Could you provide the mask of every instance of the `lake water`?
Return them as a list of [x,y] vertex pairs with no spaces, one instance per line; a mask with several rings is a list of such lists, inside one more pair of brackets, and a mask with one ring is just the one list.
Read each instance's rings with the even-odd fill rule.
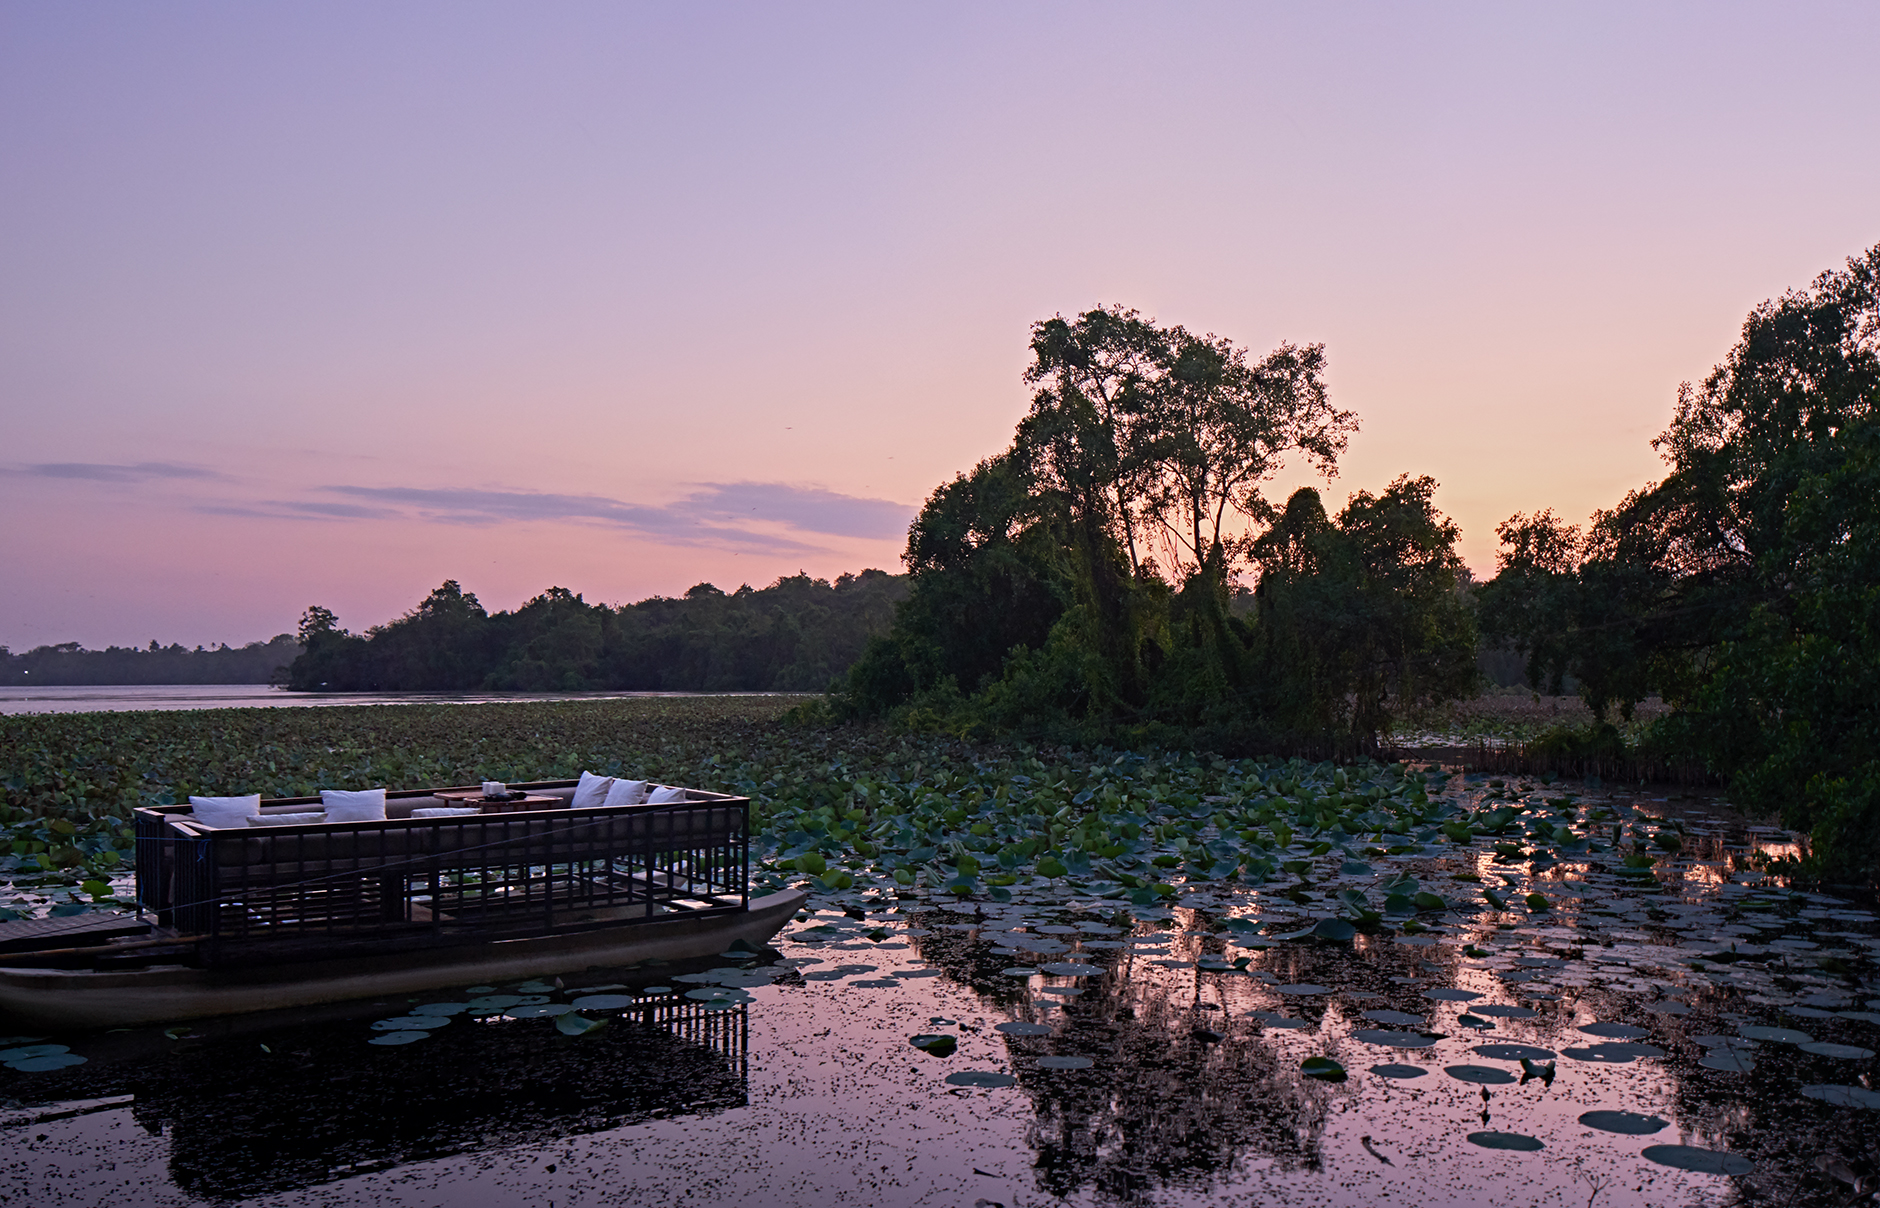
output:
[[[1005,904],[882,896],[859,921],[831,905],[791,925],[765,961],[587,971],[564,978],[190,1026],[53,1038],[89,1060],[52,1072],[0,1072],[0,1201],[45,1207],[225,1204],[476,1208],[521,1205],[1025,1206],[1058,1205],[1787,1205],[1848,1203],[1853,1181],[1874,1176],[1880,1007],[1873,914],[1828,897],[1791,894],[1731,872],[1720,839],[1671,872],[1627,878],[1557,867],[1523,882],[1553,904],[1518,924],[1455,912],[1420,932],[1333,942],[1282,938],[1330,913],[1273,894],[1210,886],[1167,907],[1137,907],[1040,885]],[[1481,853],[1396,861],[1441,893],[1457,875],[1498,883],[1503,867]],[[381,1023],[432,1003],[460,1004],[418,1043],[371,1044],[403,1025]],[[571,1038],[555,1022],[590,992],[622,996],[582,1012],[606,1026]],[[1325,1082],[1302,1072],[1307,1057],[1332,1057],[1347,1077]],[[909,1043],[914,1036],[946,1036],[947,1056]]]
[[[306,707],[422,703],[478,703],[613,699],[708,695],[700,693],[636,692],[540,693],[381,693],[314,694],[291,692],[256,684],[214,685],[0,687],[0,714],[49,713],[271,707]],[[774,695],[742,693],[720,693],[711,695]]]

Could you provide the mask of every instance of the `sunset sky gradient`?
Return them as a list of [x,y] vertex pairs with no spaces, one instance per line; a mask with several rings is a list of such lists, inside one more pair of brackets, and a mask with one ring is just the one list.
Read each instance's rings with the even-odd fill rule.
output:
[[392,618],[451,576],[496,609],[558,584],[606,602],[875,566],[896,570],[907,520],[934,485],[1004,447],[1029,398],[1021,379],[1030,322],[1112,301],[1264,351],[1284,339],[1327,344],[1333,400],[1363,420],[1331,497],[1428,472],[1476,570],[1492,571],[1497,521],[1548,505],[1577,519],[1658,473],[1649,440],[1668,420],[1677,387],[1723,358],[1749,308],[1880,241],[1880,5],[661,4],[52,4],[0,1],[0,644],[254,641],[289,629],[317,602],[357,629]]

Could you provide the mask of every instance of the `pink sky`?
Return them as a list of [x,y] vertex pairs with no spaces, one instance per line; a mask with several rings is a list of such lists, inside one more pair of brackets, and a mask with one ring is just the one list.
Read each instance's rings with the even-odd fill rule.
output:
[[1264,351],[1283,339],[1326,343],[1334,400],[1363,419],[1332,496],[1407,472],[1433,474],[1473,567],[1491,571],[1498,520],[1548,505],[1577,519],[1658,472],[1651,449],[1682,380],[1700,377],[1728,351],[1747,309],[1880,241],[1880,110],[1871,93],[1880,8],[1872,5],[971,5],[279,4],[51,5],[0,0],[0,644],[253,641],[286,630],[316,601],[356,629],[397,616],[447,576],[503,608],[557,583],[604,602],[897,563],[907,518],[935,484],[1005,446],[1029,399],[1021,378],[1031,321],[1112,301]]

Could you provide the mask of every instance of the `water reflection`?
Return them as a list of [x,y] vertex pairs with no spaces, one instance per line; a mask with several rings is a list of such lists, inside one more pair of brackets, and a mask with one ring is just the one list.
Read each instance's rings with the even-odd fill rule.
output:
[[121,1085],[97,1093],[132,1093],[131,1115],[145,1130],[168,1138],[170,1175],[176,1187],[205,1199],[225,1201],[300,1189],[427,1159],[597,1132],[663,1116],[710,1114],[746,1105],[748,1021],[744,1007],[716,1010],[681,1002],[634,1009],[591,1034],[574,1040],[557,1032],[549,1019],[457,1021],[425,1042],[392,1049],[367,1045],[359,1023],[269,1030],[258,1039],[226,1040],[159,1062],[139,1062],[129,1068]]

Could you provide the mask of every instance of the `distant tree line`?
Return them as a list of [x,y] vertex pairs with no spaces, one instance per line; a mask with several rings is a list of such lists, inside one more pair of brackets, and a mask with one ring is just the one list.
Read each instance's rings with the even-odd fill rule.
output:
[[316,605],[304,613],[298,636],[304,649],[288,668],[285,686],[300,691],[632,690],[699,691],[824,691],[850,667],[871,637],[886,631],[896,603],[906,595],[907,578],[872,569],[831,581],[798,574],[758,590],[745,585],[730,593],[704,582],[677,598],[658,597],[618,607],[586,603],[580,595],[555,586],[512,611],[489,612],[454,580],[443,583],[407,615],[358,635],[345,631],[332,611]]
[[281,634],[266,642],[256,642],[240,647],[221,646],[187,648],[179,644],[164,646],[153,640],[146,648],[110,646],[103,650],[85,650],[76,641],[40,647],[17,655],[0,646],[0,683],[15,686],[234,684],[265,684],[277,679],[302,650],[294,634]]

